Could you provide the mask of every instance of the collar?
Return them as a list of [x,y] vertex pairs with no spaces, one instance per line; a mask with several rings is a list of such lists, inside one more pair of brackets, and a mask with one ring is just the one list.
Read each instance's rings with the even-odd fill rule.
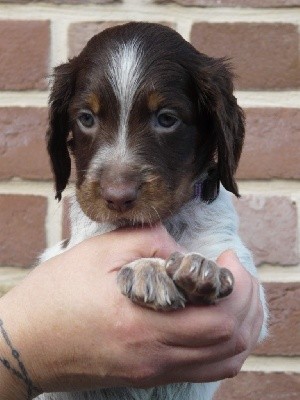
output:
[[203,181],[199,180],[200,181],[196,181],[194,185],[194,193],[193,198],[197,198],[201,199],[202,192],[203,186]]
[[210,168],[205,171],[194,183],[194,192],[193,199],[198,199],[206,203],[212,203],[218,196],[220,187],[220,183],[218,175],[218,172],[216,168]]

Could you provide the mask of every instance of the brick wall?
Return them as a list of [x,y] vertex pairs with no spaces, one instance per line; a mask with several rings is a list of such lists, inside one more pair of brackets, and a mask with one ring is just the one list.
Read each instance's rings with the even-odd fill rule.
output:
[[213,56],[231,56],[237,72],[236,94],[247,115],[247,138],[238,174],[242,198],[235,203],[241,216],[241,234],[253,252],[262,278],[265,282],[271,310],[270,340],[258,348],[246,363],[240,375],[224,384],[218,395],[217,399],[284,399],[289,400],[299,398],[300,348],[300,315],[299,304],[300,282],[299,241],[300,173],[300,84],[299,51],[300,0],[177,0],[171,1],[153,0],[56,0],[50,1],[0,0],[0,266],[0,294],[5,292],[24,275],[23,267],[30,265],[36,256],[45,246],[57,243],[66,229],[62,207],[54,201],[50,170],[44,146],[44,136],[47,123],[47,79],[53,67],[78,52],[89,37],[107,26],[132,20],[163,22],[173,26],[199,49]]

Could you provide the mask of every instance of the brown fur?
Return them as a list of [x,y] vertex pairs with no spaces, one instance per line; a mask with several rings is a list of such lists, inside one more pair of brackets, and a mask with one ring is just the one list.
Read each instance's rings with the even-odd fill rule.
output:
[[[201,187],[198,201],[213,202],[218,194],[220,184],[238,196],[238,190],[234,176],[241,152],[244,135],[244,118],[233,94],[232,74],[225,60],[210,58],[198,52],[172,29],[156,24],[131,23],[104,31],[92,38],[82,52],[68,63],[56,68],[54,84],[51,93],[50,126],[47,134],[48,148],[56,181],[57,196],[59,200],[70,175],[70,152],[75,160],[76,172],[76,196],[82,211],[93,221],[112,223],[115,227],[155,223],[166,219],[179,211],[181,207],[194,197],[195,187]],[[228,295],[233,287],[232,273],[195,253],[186,255],[176,253],[166,261],[159,259],[141,259],[124,266],[118,273],[118,281],[122,292],[136,303],[156,309],[168,310],[183,307],[187,301],[194,303],[212,303],[217,299]],[[135,72],[138,76],[138,84],[132,95],[129,81],[126,88],[130,94],[129,100],[125,93],[120,94],[116,88],[122,78],[112,60],[119,60],[118,55],[123,48],[132,49],[132,43],[138,43],[138,68]]]
[[148,96],[148,106],[149,110],[153,112],[157,110],[162,102],[163,104],[164,99],[162,96],[162,95],[157,92],[151,92]]
[[[244,136],[243,114],[233,95],[232,75],[225,61],[208,57],[198,52],[172,29],[156,24],[130,23],[109,29],[93,37],[79,56],[55,69],[55,77],[50,99],[50,126],[47,134],[48,148],[56,181],[57,196],[58,200],[68,181],[70,173],[70,151],[74,157],[77,175],[76,182],[78,200],[83,210],[91,220],[112,222],[120,225],[129,224],[150,223],[167,218],[193,197],[195,181],[203,179],[201,197],[203,201],[212,202],[217,195],[220,183],[228,190],[238,195],[234,175],[240,155]],[[129,43],[134,40],[139,40],[143,54],[141,82],[134,97],[128,123],[128,144],[133,158],[128,164],[113,152],[119,128],[118,124],[121,105],[115,95],[107,76],[111,51],[116,48],[116,43]],[[111,209],[111,202],[106,194],[119,185],[123,185],[125,202],[129,185],[133,185],[135,193],[128,207]],[[158,112],[163,109],[175,110],[180,122],[171,132],[157,129]],[[84,134],[77,122],[79,111],[88,107],[95,117],[95,132],[91,135]],[[107,156],[91,167],[91,160],[105,148],[112,152]],[[120,173],[116,172],[115,163],[123,164]],[[72,137],[68,142],[70,131]]]
[[101,101],[97,95],[98,94],[93,93],[89,96],[88,103],[89,105],[94,114],[98,114],[100,110],[101,106]]

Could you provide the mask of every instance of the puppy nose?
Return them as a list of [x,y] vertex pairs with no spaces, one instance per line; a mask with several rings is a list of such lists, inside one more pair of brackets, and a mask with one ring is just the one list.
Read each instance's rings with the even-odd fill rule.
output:
[[106,203],[108,208],[115,211],[124,212],[134,207],[135,201],[137,198],[138,192],[138,188],[136,184],[132,183],[132,184],[121,185],[115,186],[109,186],[102,188],[102,196]]

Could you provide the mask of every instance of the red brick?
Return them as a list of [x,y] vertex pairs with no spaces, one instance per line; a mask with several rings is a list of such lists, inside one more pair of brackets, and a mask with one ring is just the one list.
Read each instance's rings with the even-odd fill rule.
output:
[[246,134],[245,143],[238,171],[237,177],[241,179],[267,179],[271,178],[296,179],[300,179],[300,134],[299,130],[300,124],[300,109],[276,108],[253,108],[246,110]]
[[20,177],[26,179],[52,179],[52,175],[48,156],[46,152],[46,148],[45,135],[47,127],[47,117],[48,111],[44,108],[30,108],[11,107],[7,108],[0,108],[0,179],[9,179],[13,177]]
[[281,372],[277,373],[249,372],[242,372],[235,377],[236,378],[226,380],[221,385],[214,399],[215,400],[294,400],[299,400],[300,374],[285,373]]
[[[88,40],[96,34],[99,33],[108,28],[125,24],[130,21],[118,21],[120,22],[112,21],[107,21],[105,22],[101,21],[96,22],[91,22],[75,23],[70,25],[69,32],[69,56],[72,57],[80,53],[80,52],[86,44]],[[175,25],[169,22],[161,21],[160,24],[166,25],[175,29]]]
[[246,7],[259,7],[263,8],[272,7],[289,7],[300,6],[300,0],[217,0],[219,1],[213,0],[154,0],[155,3],[176,3],[185,6],[198,6],[221,7],[231,6]]
[[297,209],[295,203],[288,198],[283,196],[248,195],[234,201],[240,217],[240,233],[242,238],[247,246],[253,253],[256,264],[267,263],[285,265],[291,265],[299,263],[299,256],[297,248]]
[[192,44],[200,51],[214,57],[227,57],[231,58],[234,70],[238,77],[236,86],[240,89],[279,89],[298,88],[300,84],[298,48],[299,44],[299,37],[297,25],[282,23],[197,23],[192,26],[191,39]]
[[297,283],[265,283],[264,286],[266,290],[267,297],[270,310],[269,327],[269,335],[266,341],[258,346],[254,354],[274,356],[300,356],[300,305],[299,301],[300,297],[300,282]]
[[50,27],[48,21],[0,21],[0,89],[9,90],[38,89],[44,89],[47,87],[46,78],[49,74],[48,67],[50,43]]
[[80,52],[84,47],[89,39],[95,35],[110,27],[122,25],[128,21],[112,22],[106,22],[100,21],[98,22],[91,22],[75,23],[70,25],[69,30],[69,56],[72,57],[80,53]]
[[[88,3],[93,4],[102,4],[117,3],[121,1],[122,0],[47,0],[47,3],[60,4],[73,4],[71,5],[86,4]],[[21,4],[32,3],[41,3],[41,2],[45,3],[45,0],[0,0],[0,3],[17,3]]]
[[41,196],[19,195],[0,195],[0,265],[15,266],[30,266],[35,260],[38,255],[46,246],[45,229],[45,222],[47,207],[47,199]]

